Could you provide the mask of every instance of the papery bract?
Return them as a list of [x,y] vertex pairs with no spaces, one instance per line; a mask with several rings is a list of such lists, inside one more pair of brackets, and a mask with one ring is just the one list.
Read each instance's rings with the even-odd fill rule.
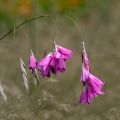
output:
[[22,59],[20,57],[20,64],[22,76],[24,83],[25,87],[28,93],[29,84],[28,86],[27,74],[26,67]]

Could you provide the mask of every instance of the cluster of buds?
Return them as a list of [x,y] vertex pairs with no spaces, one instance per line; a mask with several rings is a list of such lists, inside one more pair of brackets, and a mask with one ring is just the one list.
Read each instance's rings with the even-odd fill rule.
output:
[[[33,75],[36,80],[36,81],[39,86],[39,82],[38,71],[42,76],[43,77],[50,77],[52,72],[55,76],[60,72],[63,73],[66,69],[66,65],[65,63],[66,61],[71,59],[72,55],[72,51],[67,49],[63,47],[58,45],[54,42],[54,47],[53,51],[48,54],[43,58],[41,59],[43,60],[37,61],[32,51],[31,49],[31,54],[30,54],[28,67],[30,71],[31,71]],[[27,74],[25,65],[22,59],[20,57],[20,62],[21,70],[25,86],[27,91],[28,91],[28,85]]]

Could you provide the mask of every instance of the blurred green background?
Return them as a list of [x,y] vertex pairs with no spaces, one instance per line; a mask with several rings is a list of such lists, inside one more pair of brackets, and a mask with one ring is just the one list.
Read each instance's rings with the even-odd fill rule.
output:
[[[15,35],[12,33],[4,39],[0,41],[0,79],[2,82],[3,87],[8,98],[8,104],[5,104],[0,95],[0,120],[120,120],[120,77],[119,79],[120,72],[120,13],[120,0],[0,0],[0,35],[1,37],[12,28],[13,28],[20,23],[30,18],[42,15],[52,15],[52,17],[48,17],[36,20],[28,23],[16,30]],[[55,32],[55,39],[58,44],[67,48],[71,49],[74,53],[72,60],[67,62],[67,69],[64,74],[60,74],[56,77],[53,76],[49,79],[40,77],[40,86],[33,85],[33,79],[31,73],[29,73],[29,88],[30,86],[29,94],[26,93],[21,75],[19,61],[19,57],[21,57],[27,65],[31,47],[36,55],[37,60],[39,60],[44,56],[42,55],[49,53],[53,49],[52,40],[52,36]],[[79,97],[82,90],[82,86],[80,83],[81,57],[80,52],[81,37],[80,33],[75,25],[71,20],[64,17],[65,14],[75,20],[80,27],[83,40],[85,41],[86,49],[90,59],[91,63],[91,71],[105,83],[104,90],[105,94],[97,98],[93,103],[88,106],[84,106],[78,103]]]

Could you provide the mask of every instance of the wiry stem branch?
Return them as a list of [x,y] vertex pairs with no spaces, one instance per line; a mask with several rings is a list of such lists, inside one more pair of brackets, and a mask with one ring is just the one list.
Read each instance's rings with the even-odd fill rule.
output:
[[0,40],[2,40],[3,39],[11,33],[13,32],[23,25],[27,23],[36,19],[39,19],[44,17],[48,17],[48,15],[43,15],[41,16],[32,18],[25,21],[13,28],[1,37]]
[[[47,15],[40,15],[42,16],[35,17],[27,20],[16,26],[9,31],[1,37],[0,36],[0,40],[4,39],[6,37],[11,33],[14,32],[23,25],[31,21],[45,17],[50,17],[51,19],[51,16]],[[81,41],[82,39],[81,30],[79,26],[75,20],[74,20],[70,17],[66,15],[63,16],[67,18],[70,20],[75,24],[77,28],[80,33],[81,37]],[[53,36],[53,42],[55,37],[55,32]],[[53,22],[53,19],[52,20]],[[56,30],[55,31],[56,33]]]
[[66,15],[65,16],[65,17],[72,21],[74,23],[80,34],[81,39],[83,42],[82,34],[81,30],[77,22],[72,18]]

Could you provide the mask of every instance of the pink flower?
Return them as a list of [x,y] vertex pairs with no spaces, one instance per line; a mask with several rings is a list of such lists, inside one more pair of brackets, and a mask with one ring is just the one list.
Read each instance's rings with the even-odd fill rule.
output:
[[84,89],[80,97],[80,103],[85,104],[90,104],[92,101],[93,100],[99,95],[102,95],[103,94],[102,90],[103,84],[100,80],[91,74],[90,73],[86,81],[86,82],[83,83],[83,85]]
[[29,60],[29,70],[30,70],[34,71],[37,66],[37,61],[31,49],[31,54]]
[[42,76],[45,77],[50,77],[51,72],[52,73],[56,75],[60,72],[61,72],[63,73],[66,69],[65,61],[71,59],[72,55],[72,51],[71,51],[67,49],[57,45],[56,43],[55,45],[55,50],[51,53],[49,54],[39,62],[37,67],[39,71],[40,71]]
[[98,96],[103,94],[102,87],[103,89],[103,82],[96,77],[90,73],[90,71],[89,60],[86,52],[85,49],[82,51],[82,66],[81,79],[81,83],[82,83],[84,88],[83,89],[82,94],[81,94],[79,102],[82,104],[89,104]]
[[72,51],[65,48],[61,46],[56,45],[56,47],[57,51],[61,54],[61,58],[63,58],[65,60],[70,60],[72,57]]
[[45,77],[50,77],[51,68],[50,64],[52,59],[52,53],[50,53],[42,59],[38,64],[37,67],[39,71],[40,71],[42,76]]
[[53,56],[52,57],[51,63],[50,64],[53,74],[57,75],[58,72],[62,72],[63,73],[66,69],[65,60],[62,58],[60,53],[58,52],[54,52]]

